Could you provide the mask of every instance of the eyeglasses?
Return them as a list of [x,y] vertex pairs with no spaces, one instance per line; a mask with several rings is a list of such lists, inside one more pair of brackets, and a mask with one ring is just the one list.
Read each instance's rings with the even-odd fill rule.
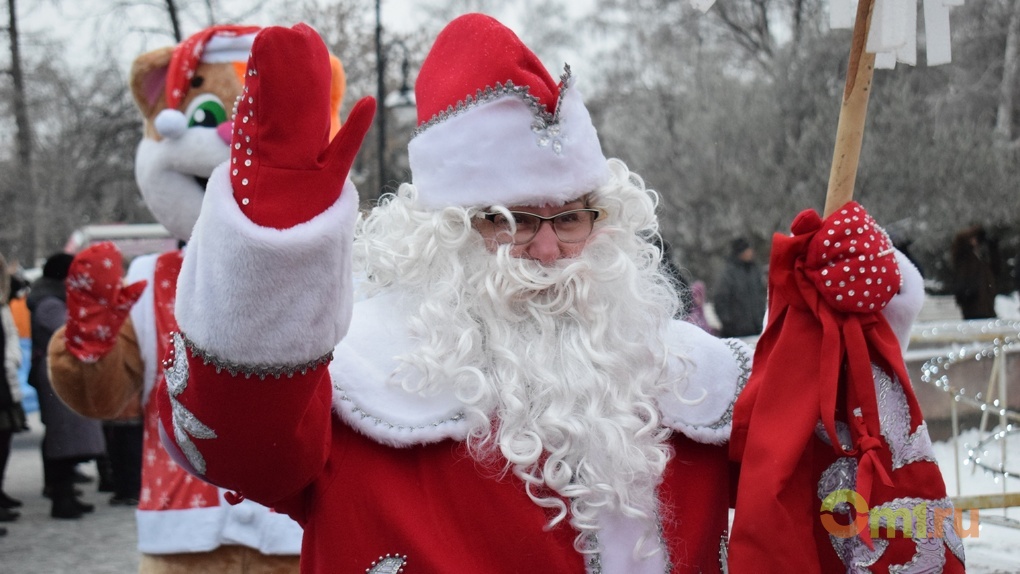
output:
[[544,222],[550,222],[555,234],[560,241],[566,243],[578,243],[588,238],[593,230],[594,222],[604,214],[603,210],[592,208],[583,208],[563,212],[549,217],[525,212],[509,211],[510,219],[505,212],[485,212],[480,215],[494,226],[496,233],[496,241],[503,244],[521,245],[530,242],[537,234]]

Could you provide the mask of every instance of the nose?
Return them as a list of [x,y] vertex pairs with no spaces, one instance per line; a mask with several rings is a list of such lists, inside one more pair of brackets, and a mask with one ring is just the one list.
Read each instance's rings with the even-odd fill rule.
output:
[[219,124],[216,128],[217,133],[222,140],[229,145],[231,141],[232,135],[232,121],[228,120]]
[[536,235],[525,247],[524,253],[529,257],[540,262],[544,265],[551,265],[561,258],[563,254],[559,240],[555,233],[551,222],[547,221],[543,221]]

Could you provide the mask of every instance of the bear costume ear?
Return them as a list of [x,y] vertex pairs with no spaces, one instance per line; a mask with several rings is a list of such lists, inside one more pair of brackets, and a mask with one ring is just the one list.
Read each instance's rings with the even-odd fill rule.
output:
[[[163,47],[143,54],[137,57],[132,64],[129,81],[131,91],[137,107],[145,119],[151,122],[160,111],[166,107],[166,97],[165,93],[169,66],[175,47]],[[345,71],[341,62],[335,55],[330,54],[330,61],[332,76],[330,100],[332,115],[330,139],[338,132],[341,124],[339,112],[346,88],[346,80]]]
[[339,58],[330,53],[329,57],[331,69],[331,91],[330,95],[331,117],[330,140],[334,137],[339,130],[341,125],[340,110],[346,87],[346,80],[345,71]]
[[168,69],[173,51],[173,47],[165,47],[142,54],[135,59],[130,70],[130,88],[136,104],[138,108],[147,120],[152,120],[158,112],[165,107],[165,89]]

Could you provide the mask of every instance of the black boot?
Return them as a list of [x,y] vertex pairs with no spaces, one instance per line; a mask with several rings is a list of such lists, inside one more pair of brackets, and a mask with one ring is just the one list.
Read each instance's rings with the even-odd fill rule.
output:
[[0,491],[0,508],[12,509],[20,507],[24,504],[20,500],[12,498],[4,492]]
[[79,509],[84,513],[92,513],[95,509],[95,505],[83,501],[76,498],[73,499]]
[[99,475],[99,483],[97,489],[98,492],[111,493],[115,492],[115,487],[116,483],[115,478],[114,469],[109,456],[103,456],[96,459],[96,464]]
[[79,506],[79,501],[75,498],[71,489],[68,489],[61,492],[54,492],[52,498],[51,517],[58,519],[80,519],[85,511]]
[[[46,485],[42,491],[42,496],[46,498],[52,498],[52,488],[50,485]],[[85,493],[78,487],[74,487],[73,490],[75,496],[80,496]]]
[[59,459],[54,461],[49,478],[50,482],[49,487],[52,504],[51,509],[51,517],[59,519],[79,519],[85,511],[77,497],[76,492],[74,473],[75,469],[73,461]]

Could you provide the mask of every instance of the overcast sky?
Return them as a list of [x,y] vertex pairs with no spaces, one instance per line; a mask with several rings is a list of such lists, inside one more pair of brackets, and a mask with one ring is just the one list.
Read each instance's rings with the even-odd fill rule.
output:
[[[131,0],[18,0],[19,27],[22,35],[22,51],[33,51],[33,44],[45,38],[53,39],[66,43],[64,54],[70,64],[94,60],[99,43],[107,39],[117,39],[112,43],[121,55],[124,70],[139,53],[174,43],[169,35],[170,25],[162,1],[142,0],[129,7],[122,6],[132,4]],[[254,3],[247,0],[214,0],[217,18],[242,18],[244,23],[259,25],[290,24],[294,22],[280,22],[274,13],[283,2],[267,2],[268,9],[250,13],[245,10]],[[381,12],[385,28],[400,31],[414,26],[414,16],[422,6],[433,0],[383,0]],[[205,26],[208,18],[204,0],[178,0],[182,31],[185,37]]]
[[[18,0],[19,25],[22,37],[22,51],[27,54],[37,53],[37,44],[47,38],[65,43],[63,58],[71,65],[92,63],[97,59],[101,44],[113,46],[122,68],[126,71],[135,57],[143,52],[174,43],[169,34],[170,28],[162,0]],[[384,28],[396,32],[413,30],[422,17],[423,8],[432,5],[449,5],[451,0],[381,0],[381,11]],[[219,18],[231,18],[255,25],[294,24],[280,21],[277,10],[285,2],[265,1],[266,9],[252,13],[245,12],[256,2],[249,0],[212,0]],[[208,20],[206,0],[177,0],[183,32],[185,37],[205,26]],[[519,30],[510,7],[496,15],[528,41],[526,31]],[[566,5],[576,14],[580,14],[591,5],[591,0],[572,0]],[[374,27],[374,13],[371,0],[362,0],[367,4],[368,26]],[[512,6],[519,10],[528,10],[529,0],[499,3]],[[577,54],[564,54],[555,68],[559,68],[564,60],[577,63]],[[561,54],[540,54],[544,58],[550,56],[560,59]],[[329,0],[319,0],[328,5]]]

